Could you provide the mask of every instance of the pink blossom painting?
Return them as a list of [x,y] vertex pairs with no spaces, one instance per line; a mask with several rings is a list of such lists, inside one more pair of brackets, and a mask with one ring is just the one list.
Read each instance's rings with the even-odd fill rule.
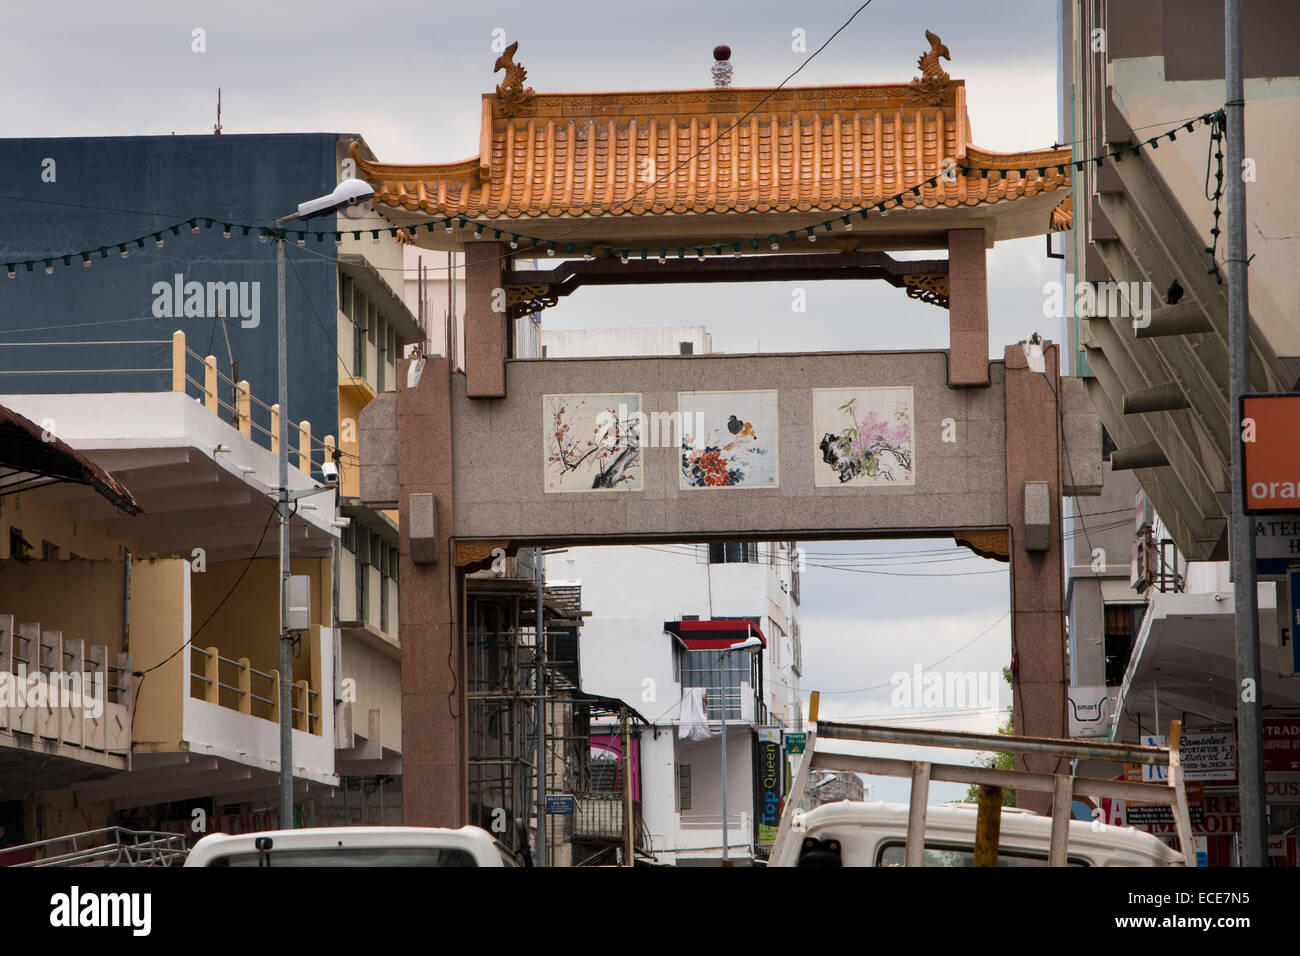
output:
[[814,471],[816,487],[914,485],[914,428],[913,393],[911,387],[873,388],[852,389],[814,389]]

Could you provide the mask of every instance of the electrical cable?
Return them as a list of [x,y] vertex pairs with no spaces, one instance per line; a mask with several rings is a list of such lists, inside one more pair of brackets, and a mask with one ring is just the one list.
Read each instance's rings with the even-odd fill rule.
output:
[[[257,557],[273,519],[278,512],[278,501],[269,514],[256,546],[239,575],[226,594],[198,628],[194,630],[184,643],[160,662],[145,669],[132,671],[132,675],[140,679],[136,687],[132,709],[134,713],[144,681],[148,674],[168,663],[184,650],[192,645],[193,641],[222,609],[229,600],[250,569]],[[297,504],[295,500],[293,512],[289,515],[290,519],[297,513]]]

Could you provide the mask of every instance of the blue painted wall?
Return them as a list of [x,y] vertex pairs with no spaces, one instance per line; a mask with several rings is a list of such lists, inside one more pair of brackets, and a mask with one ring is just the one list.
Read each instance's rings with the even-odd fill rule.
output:
[[[196,353],[217,355],[222,374],[230,375],[228,354],[215,306],[224,302],[231,350],[254,396],[271,405],[276,399],[276,245],[236,229],[224,240],[220,221],[269,225],[305,200],[329,193],[337,182],[336,134],[301,134],[32,139],[0,139],[0,264],[84,250],[92,252],[92,268],[84,268],[79,254],[69,267],[57,258],[50,276],[39,261],[30,273],[19,263],[15,280],[0,274],[0,393],[48,393],[169,390],[172,334],[180,328]],[[337,429],[337,272],[334,243],[310,241],[306,249],[287,243],[286,296],[289,348],[289,418],[311,420],[316,438]],[[190,315],[165,315],[174,296],[160,293],[159,282],[172,287],[177,277],[203,285],[203,298],[189,297]],[[116,243],[163,229],[164,247],[158,248],[151,236],[122,261]],[[239,283],[240,300],[208,296],[208,283]],[[170,225],[200,216],[198,236],[186,226],[173,236]],[[254,405],[254,421],[269,427],[269,413]],[[333,228],[332,217],[309,223],[311,230]],[[157,369],[165,371],[104,374],[107,369]],[[109,342],[113,345],[53,345],[74,342]],[[190,375],[201,380],[198,362],[191,363]],[[42,181],[50,167],[53,160],[54,182]],[[206,229],[202,216],[219,220]],[[166,340],[168,344],[139,344],[144,340]],[[105,259],[99,250],[112,242]]]

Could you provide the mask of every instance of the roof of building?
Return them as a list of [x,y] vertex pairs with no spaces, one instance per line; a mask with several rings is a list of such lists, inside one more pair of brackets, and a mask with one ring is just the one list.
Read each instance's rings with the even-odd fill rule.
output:
[[[919,186],[901,199],[902,210],[958,210],[1031,198],[1071,184],[1070,148],[999,154],[972,145],[964,82],[940,75],[898,84],[790,87],[775,91],[759,88],[718,88],[634,92],[538,93],[522,87],[522,69],[510,62],[505,83],[483,97],[479,155],[456,163],[399,165],[371,162],[354,149],[359,172],[375,186],[377,203],[423,215],[456,215],[525,230],[550,220],[596,216],[633,217],[773,213],[833,214],[868,207]],[[1035,221],[1038,235],[1056,227],[1055,201]],[[928,184],[953,162],[972,169]],[[990,174],[1011,169],[1032,171]]]
[[128,489],[104,470],[47,430],[13,410],[0,406],[0,467],[9,470],[0,480],[0,493],[10,493],[56,482],[70,482],[88,485],[126,514],[139,515],[145,512]]

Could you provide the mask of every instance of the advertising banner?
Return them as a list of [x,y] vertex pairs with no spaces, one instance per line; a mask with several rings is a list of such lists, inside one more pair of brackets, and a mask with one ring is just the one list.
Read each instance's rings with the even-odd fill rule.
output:
[[770,846],[775,842],[782,810],[782,777],[783,763],[781,730],[759,730],[757,748],[756,783],[758,823],[758,842],[760,846]]
[[1180,754],[1187,781],[1223,780],[1234,780],[1236,776],[1236,740],[1232,730],[1213,733],[1183,733],[1180,743]]

